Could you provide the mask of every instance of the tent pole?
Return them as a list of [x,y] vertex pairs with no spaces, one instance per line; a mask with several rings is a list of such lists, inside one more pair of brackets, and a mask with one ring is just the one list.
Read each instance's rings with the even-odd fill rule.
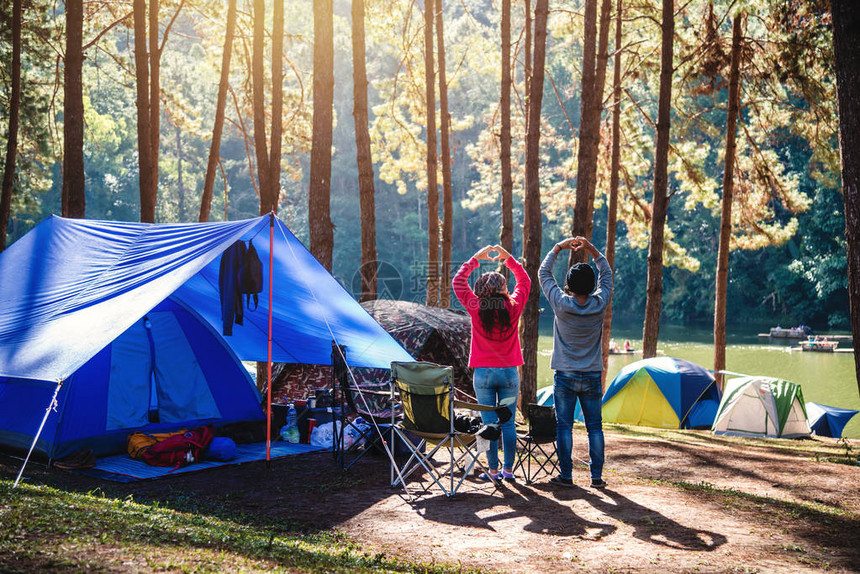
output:
[[267,465],[271,460],[270,452],[271,444],[271,429],[272,415],[271,411],[272,401],[271,397],[272,373],[272,329],[273,285],[273,246],[274,224],[274,211],[269,214],[270,241],[269,250],[269,279],[268,283],[269,291],[268,314],[267,374],[267,438],[266,455]]
[[61,378],[57,383],[54,393],[36,434],[26,457],[13,485],[13,489],[17,487],[19,483],[27,463],[32,453],[44,427],[51,411],[56,404],[58,393],[64,381]]

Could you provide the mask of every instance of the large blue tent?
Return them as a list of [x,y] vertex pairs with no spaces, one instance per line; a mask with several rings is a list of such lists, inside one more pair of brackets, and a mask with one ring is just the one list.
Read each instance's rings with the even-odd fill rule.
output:
[[817,436],[841,438],[845,425],[859,412],[857,410],[847,409],[818,404],[813,402],[806,402],[805,406],[810,428]]
[[[103,453],[116,448],[119,439],[132,430],[154,431],[166,426],[263,418],[255,388],[238,360],[266,361],[267,353],[269,301],[265,290],[256,311],[245,313],[243,326],[234,326],[232,335],[223,338],[218,276],[220,254],[235,242],[252,240],[264,264],[265,285],[269,280],[270,230],[273,238],[272,357],[273,361],[329,365],[332,340],[346,346],[352,366],[387,368],[391,361],[411,361],[409,354],[375,322],[276,217],[264,217],[236,222],[162,225],[66,219],[51,216],[0,255],[0,444],[22,446],[33,439],[55,391],[57,401],[46,420],[37,449],[55,458],[86,444]],[[153,406],[158,409],[157,421],[151,417]]]

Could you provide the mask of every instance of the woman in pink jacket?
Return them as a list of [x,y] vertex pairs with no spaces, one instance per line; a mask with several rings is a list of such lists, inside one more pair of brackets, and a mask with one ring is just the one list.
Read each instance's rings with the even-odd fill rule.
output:
[[[461,266],[452,281],[454,292],[471,317],[471,344],[469,366],[474,368],[473,386],[478,403],[485,405],[496,405],[500,400],[510,397],[517,397],[519,393],[519,376],[517,367],[522,366],[523,362],[518,332],[518,321],[529,294],[531,282],[522,265],[500,245],[483,247],[468,261]],[[488,467],[494,478],[515,479],[512,472],[516,447],[516,434],[515,421],[513,415],[501,428],[504,463],[502,473],[499,473],[498,441],[492,441],[487,455]],[[512,272],[517,283],[513,294],[509,294],[505,278],[501,273],[491,272],[482,274],[475,283],[474,291],[469,287],[468,276],[480,265],[479,260],[502,261]],[[498,415],[493,411],[481,414],[484,424],[498,422]],[[489,256],[493,252],[498,252],[497,257]],[[480,475],[482,479],[489,480],[488,476]]]

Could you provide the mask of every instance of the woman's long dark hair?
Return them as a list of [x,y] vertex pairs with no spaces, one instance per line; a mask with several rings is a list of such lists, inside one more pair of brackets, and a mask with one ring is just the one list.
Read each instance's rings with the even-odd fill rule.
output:
[[507,332],[511,327],[511,318],[506,303],[510,302],[509,296],[504,290],[506,283],[503,275],[491,271],[482,275],[475,283],[475,293],[480,300],[479,317],[482,328],[489,335],[496,333],[500,336]]

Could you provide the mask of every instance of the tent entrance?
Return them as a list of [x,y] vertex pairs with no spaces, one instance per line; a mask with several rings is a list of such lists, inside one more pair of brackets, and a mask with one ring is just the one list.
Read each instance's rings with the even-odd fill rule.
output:
[[145,316],[112,342],[110,352],[110,375],[108,389],[106,430],[138,428],[154,422],[170,424],[196,419],[220,419],[221,415],[191,344],[173,312],[169,311],[154,311]]

